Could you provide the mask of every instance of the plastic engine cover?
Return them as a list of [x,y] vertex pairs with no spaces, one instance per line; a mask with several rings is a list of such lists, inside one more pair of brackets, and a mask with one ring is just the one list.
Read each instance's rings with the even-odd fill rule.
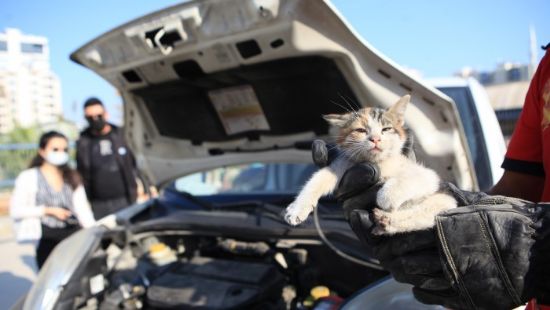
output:
[[194,258],[188,263],[176,265],[152,281],[147,293],[147,301],[150,306],[168,309],[240,309],[251,306],[260,301],[280,298],[284,278],[273,265],[261,263],[233,261],[207,258]]

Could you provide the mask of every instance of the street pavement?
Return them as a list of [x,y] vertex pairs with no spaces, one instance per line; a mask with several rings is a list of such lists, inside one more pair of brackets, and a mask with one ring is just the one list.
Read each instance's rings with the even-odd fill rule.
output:
[[36,276],[36,267],[34,255],[34,246],[30,244],[19,244],[15,241],[12,230],[12,223],[9,217],[5,216],[0,216],[0,309],[9,309],[22,296],[29,290]]

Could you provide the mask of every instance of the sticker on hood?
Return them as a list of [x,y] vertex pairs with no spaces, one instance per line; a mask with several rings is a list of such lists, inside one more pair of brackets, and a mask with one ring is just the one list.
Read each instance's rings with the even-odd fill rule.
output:
[[226,134],[230,135],[247,131],[264,130],[271,130],[258,99],[253,89],[250,85],[240,86],[220,89],[208,92],[208,95],[224,127]]

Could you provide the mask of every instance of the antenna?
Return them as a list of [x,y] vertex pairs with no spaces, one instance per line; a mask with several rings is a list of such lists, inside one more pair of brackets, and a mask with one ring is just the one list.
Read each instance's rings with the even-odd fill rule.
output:
[[535,69],[537,65],[538,53],[536,36],[535,29],[533,25],[534,24],[530,24],[529,29],[529,41],[530,45],[529,52],[530,56],[529,69],[529,79],[531,79],[534,73]]

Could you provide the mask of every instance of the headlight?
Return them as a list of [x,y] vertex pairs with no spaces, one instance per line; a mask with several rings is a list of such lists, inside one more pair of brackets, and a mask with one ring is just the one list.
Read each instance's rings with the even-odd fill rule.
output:
[[41,309],[48,310],[53,309],[64,287],[69,281],[78,267],[91,253],[99,243],[106,228],[99,226],[95,226],[90,228],[80,230],[58,244],[43,266],[34,284],[28,294],[23,305],[23,309]]

